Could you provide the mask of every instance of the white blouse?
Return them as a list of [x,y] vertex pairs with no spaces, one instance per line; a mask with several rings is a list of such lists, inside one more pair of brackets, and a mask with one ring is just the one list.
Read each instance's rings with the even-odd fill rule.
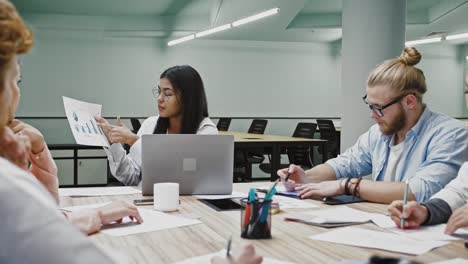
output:
[[[141,139],[142,135],[153,134],[155,128],[158,120],[159,116],[153,116],[146,119],[142,124],[137,134],[140,138],[132,145],[128,154],[120,143],[113,143],[110,148],[104,148],[105,151],[108,157],[110,170],[113,176],[126,185],[139,185],[141,181],[141,164],[142,148]],[[219,134],[215,124],[207,117],[202,120],[198,129],[197,134]]]
[[112,263],[116,261],[95,246],[92,242],[75,227],[69,223],[59,210],[54,199],[46,189],[33,175],[4,159],[0,158],[0,241],[0,263],[47,263],[51,264],[68,263]]

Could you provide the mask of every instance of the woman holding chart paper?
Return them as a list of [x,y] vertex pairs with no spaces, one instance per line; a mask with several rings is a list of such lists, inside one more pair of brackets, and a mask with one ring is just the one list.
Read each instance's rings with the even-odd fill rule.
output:
[[[161,75],[158,87],[153,89],[153,93],[157,100],[159,113],[159,116],[150,117],[144,121],[137,134],[134,134],[118,120],[118,126],[110,125],[104,118],[96,117],[97,122],[101,126],[109,141],[112,145],[109,149],[105,149],[107,153],[109,161],[109,165],[112,173],[118,180],[126,185],[138,185],[141,181],[141,136],[147,134],[219,134],[215,125],[208,116],[208,107],[203,82],[200,76],[196,70],[189,66],[185,65],[183,66],[174,66],[164,71]],[[125,143],[131,146],[128,155],[120,143]]]

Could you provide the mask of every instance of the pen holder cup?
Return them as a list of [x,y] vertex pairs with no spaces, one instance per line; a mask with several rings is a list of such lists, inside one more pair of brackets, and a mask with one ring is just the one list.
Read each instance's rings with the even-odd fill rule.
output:
[[241,237],[249,239],[264,239],[271,238],[271,214],[270,210],[271,206],[271,200],[266,201],[263,199],[258,199],[251,202],[246,198],[240,200],[241,204]]

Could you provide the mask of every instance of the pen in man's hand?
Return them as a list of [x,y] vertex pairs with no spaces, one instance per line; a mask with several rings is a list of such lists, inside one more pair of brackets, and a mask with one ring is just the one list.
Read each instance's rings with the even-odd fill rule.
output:
[[231,235],[228,241],[226,253],[226,257],[230,257],[230,252],[232,241],[232,235]]
[[400,223],[400,227],[403,229],[404,229],[405,219],[403,216],[405,206],[406,206],[408,198],[408,187],[409,183],[408,179],[406,179],[405,184],[404,193],[404,197],[402,209],[402,215]]
[[284,182],[287,182],[289,178],[289,177],[291,174],[291,173],[288,169],[288,173],[286,177],[285,178]]

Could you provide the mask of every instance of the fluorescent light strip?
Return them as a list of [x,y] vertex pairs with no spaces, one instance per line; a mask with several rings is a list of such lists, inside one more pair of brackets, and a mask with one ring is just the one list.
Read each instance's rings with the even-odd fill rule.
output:
[[231,28],[231,24],[226,24],[218,27],[203,31],[200,32],[195,34],[195,37],[198,38],[212,34],[225,30],[229,29]]
[[226,24],[225,25],[210,29],[203,31],[184,37],[174,40],[168,42],[168,46],[170,46],[175,45],[180,43],[198,38],[212,34],[222,31],[248,23],[267,17],[278,13],[280,9],[278,8],[275,8],[268,10],[249,17],[238,20],[232,23]]
[[446,40],[453,40],[463,38],[468,38],[468,33],[464,33],[462,34],[450,35],[446,36]]
[[442,37],[435,37],[437,38],[432,38],[417,40],[405,42],[405,46],[409,46],[421,44],[426,44],[431,43],[438,42],[442,41]]
[[468,60],[468,56],[466,56],[466,60]]
[[274,8],[257,14],[249,17],[238,20],[232,23],[232,26],[235,27],[261,19],[278,13],[279,12],[279,8]]
[[170,46],[178,44],[184,42],[191,40],[193,40],[195,37],[195,35],[193,34],[191,35],[174,40],[170,41],[169,41],[167,45]]

